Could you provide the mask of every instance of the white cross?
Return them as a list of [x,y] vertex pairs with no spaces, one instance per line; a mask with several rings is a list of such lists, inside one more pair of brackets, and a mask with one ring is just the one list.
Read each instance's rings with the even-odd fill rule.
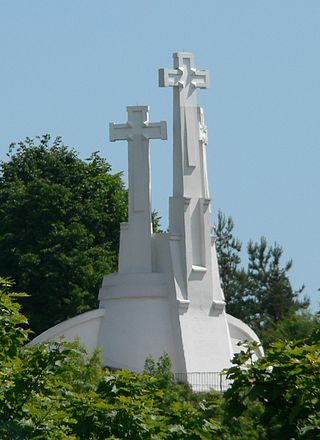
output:
[[159,87],[165,87],[170,86],[182,88],[209,88],[209,74],[208,70],[199,70],[194,67],[194,55],[191,53],[183,52],[179,52],[174,54],[174,69],[159,69]]
[[136,137],[147,140],[152,139],[167,139],[166,121],[162,121],[159,123],[149,123],[149,106],[127,106],[128,118],[128,122],[124,124],[117,124],[111,123],[109,124],[110,132],[110,141],[125,140],[132,141]]
[[109,127],[110,141],[124,140],[128,140],[128,166],[129,170],[128,174],[129,180],[129,223],[134,220],[134,213],[144,211],[148,216],[151,211],[150,176],[149,139],[167,139],[167,131],[166,122],[154,123],[149,122],[149,106],[127,106],[128,118],[128,122],[124,124],[118,124],[110,123]]
[[186,162],[188,166],[195,168],[197,164],[198,134],[198,122],[197,107],[196,88],[209,88],[209,74],[208,70],[199,70],[195,68],[194,54],[187,52],[178,52],[173,55],[174,61],[174,69],[159,69],[159,85],[162,87],[172,86],[174,89],[174,137],[176,145],[181,144],[178,148],[182,150],[186,156]]

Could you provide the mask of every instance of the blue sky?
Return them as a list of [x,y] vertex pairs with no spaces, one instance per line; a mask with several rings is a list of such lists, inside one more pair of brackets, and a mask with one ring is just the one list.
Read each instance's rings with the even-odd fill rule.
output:
[[110,162],[114,171],[127,170],[127,148],[125,143],[109,143],[108,138],[108,122],[126,122],[126,105],[150,105],[150,121],[167,120],[169,128],[169,141],[153,141],[151,146],[153,186],[153,206],[163,216],[163,228],[167,227],[168,199],[171,193],[172,111],[172,89],[158,88],[158,68],[172,66],[172,52],[189,51],[196,53],[196,67],[211,70],[211,89],[198,92],[198,102],[204,107],[206,124],[209,130],[208,169],[214,216],[219,208],[234,219],[236,234],[245,245],[249,239],[258,240],[263,234],[271,245],[276,242],[284,247],[284,260],[293,259],[291,278],[294,288],[306,285],[305,293],[311,297],[313,310],[319,309],[320,267],[320,209],[319,204],[320,176],[319,172],[320,158],[320,0],[203,0],[199,2],[187,0],[136,1],[80,0],[57,1],[39,0],[0,0],[0,159],[4,159],[8,146],[11,142],[46,133],[61,135],[66,144],[77,149],[83,159],[98,149]]

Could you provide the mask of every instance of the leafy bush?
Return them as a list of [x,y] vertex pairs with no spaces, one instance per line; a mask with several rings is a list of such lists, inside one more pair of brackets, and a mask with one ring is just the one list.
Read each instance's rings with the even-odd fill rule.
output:
[[265,357],[254,363],[252,359],[255,344],[248,344],[244,350],[234,358],[234,366],[228,370],[228,377],[233,380],[233,386],[225,393],[226,403],[225,409],[227,417],[237,417],[247,414],[253,403],[260,408],[260,412],[254,421],[255,425],[265,427],[267,439],[320,439],[320,330],[319,325],[308,338],[294,341],[282,341],[271,344]]

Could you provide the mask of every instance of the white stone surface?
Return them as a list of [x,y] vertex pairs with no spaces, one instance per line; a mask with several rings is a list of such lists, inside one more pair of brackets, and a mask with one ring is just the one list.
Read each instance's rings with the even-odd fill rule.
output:
[[52,340],[54,341],[58,341],[62,338],[67,341],[72,341],[76,338],[80,339],[83,344],[87,347],[89,353],[93,353],[95,349],[99,346],[99,338],[100,330],[104,317],[104,309],[97,309],[82,314],[65,321],[52,327],[35,338],[31,342],[32,345],[43,342]]
[[[239,320],[226,314],[224,297],[220,283],[215,244],[215,238],[211,233],[211,201],[209,191],[206,152],[208,141],[208,131],[204,121],[204,110],[197,105],[197,88],[207,88],[209,84],[209,72],[196,69],[193,54],[181,52],[174,54],[174,69],[159,69],[159,86],[173,87],[173,192],[169,206],[169,233],[153,234],[151,220],[151,185],[149,139],[166,139],[166,122],[149,123],[148,106],[128,106],[128,122],[124,124],[110,124],[110,141],[124,140],[128,141],[129,193],[129,210],[128,221],[120,226],[119,272],[105,276],[99,293],[100,309],[72,319],[53,328],[36,338],[36,342],[65,335],[67,339],[77,335],[92,349],[97,345],[103,346],[104,366],[141,371],[148,354],[158,359],[165,351],[170,355],[175,373],[184,373],[220,371],[229,366],[233,354],[240,349],[237,343],[244,340],[259,340],[254,332]],[[256,352],[257,357],[263,355],[262,349]]]
[[127,368],[137,372],[143,370],[145,358],[149,355],[159,357],[164,351],[168,352],[171,358],[175,359],[175,350],[172,338],[173,332],[170,319],[170,307],[168,299],[168,290],[166,280],[163,274],[156,273],[122,274],[118,273],[105,277],[99,296],[100,304],[105,310],[105,319],[103,324],[100,343],[105,347],[104,354],[104,365],[120,368]]

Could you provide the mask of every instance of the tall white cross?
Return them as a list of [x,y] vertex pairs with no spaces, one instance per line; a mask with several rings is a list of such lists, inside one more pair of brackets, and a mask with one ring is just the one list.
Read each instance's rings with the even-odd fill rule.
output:
[[[174,89],[174,122],[173,126],[174,146],[174,155],[173,159],[174,165],[174,179],[173,191],[174,195],[185,195],[184,182],[183,184],[184,176],[190,174],[190,170],[199,165],[199,155],[198,151],[199,141],[199,127],[196,88],[209,88],[209,74],[208,70],[200,70],[195,68],[194,54],[187,52],[179,52],[173,54],[174,62],[174,69],[159,69],[159,85],[162,87],[172,86]],[[189,170],[185,170],[185,166],[189,167]]]
[[136,212],[145,212],[151,222],[151,193],[150,170],[150,162],[149,139],[167,139],[167,131],[166,122],[154,123],[149,122],[149,106],[127,106],[128,118],[128,122],[124,124],[119,124],[109,123],[110,141],[124,140],[128,140],[128,169],[129,191],[129,223],[134,221],[134,216]]

